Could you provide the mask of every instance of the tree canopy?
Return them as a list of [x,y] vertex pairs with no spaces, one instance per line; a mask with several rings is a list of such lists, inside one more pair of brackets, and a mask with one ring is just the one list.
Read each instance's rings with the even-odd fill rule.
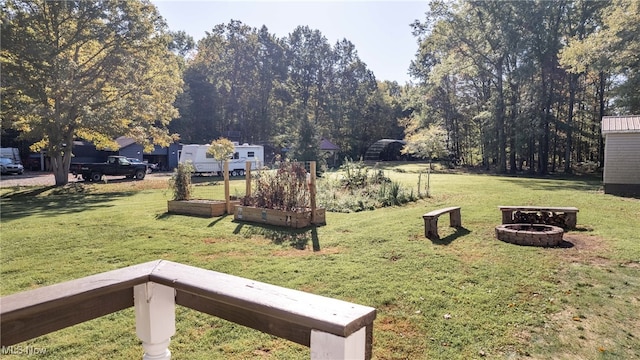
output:
[[617,0],[606,2],[581,0],[537,1],[431,1],[426,16],[407,26],[417,39],[417,53],[408,70],[418,82],[402,85],[389,81],[378,81],[348,38],[331,44],[320,31],[301,25],[282,38],[272,34],[266,26],[254,28],[237,20],[215,25],[196,43],[183,31],[168,31],[162,18],[148,1],[42,1],[6,0],[2,3],[2,129],[13,128],[34,141],[33,150],[45,149],[52,158],[58,184],[64,183],[71,156],[69,144],[78,137],[104,148],[116,148],[113,139],[126,134],[142,144],[166,144],[174,131],[186,143],[205,143],[215,138],[268,145],[296,160],[319,160],[319,140],[325,137],[340,148],[338,158],[360,158],[377,139],[406,139],[407,151],[424,157],[426,139],[443,139],[446,152],[470,166],[480,165],[501,172],[571,172],[575,163],[603,161],[603,143],[600,128],[602,115],[640,112],[638,57],[640,25],[639,2]]
[[318,159],[320,138],[327,138],[340,147],[343,156],[358,157],[364,154],[368,146],[381,138],[401,138],[403,133],[397,121],[401,114],[400,96],[402,89],[397,83],[377,82],[374,75],[360,59],[354,45],[345,38],[331,46],[320,31],[304,26],[296,27],[287,37],[279,38],[269,32],[268,27],[252,28],[235,19],[226,24],[215,25],[198,43],[197,51],[187,67],[184,77],[191,101],[179,106],[181,118],[171,124],[172,130],[178,132],[186,142],[203,143],[212,137],[227,137],[234,141],[271,144],[278,148],[290,149],[288,156],[300,160]]
[[603,160],[603,148],[600,124],[602,116],[608,114],[638,112],[638,63],[637,50],[640,43],[640,20],[637,2],[628,1],[596,2],[579,0],[545,1],[476,1],[461,0],[453,2],[432,1],[425,20],[413,23],[414,34],[421,45],[411,67],[412,73],[421,80],[420,92],[423,96],[413,102],[424,113],[413,117],[412,128],[427,128],[433,124],[446,128],[449,149],[466,163],[474,165],[477,158],[487,167],[494,167],[499,172],[524,170],[544,174],[563,168],[570,173],[573,163]]
[[154,6],[147,0],[123,1],[45,1],[7,0],[2,3],[2,113],[3,126],[21,130],[21,136],[34,141],[33,151],[45,150],[51,159],[57,186],[66,184],[72,153],[72,143],[77,137],[90,141],[100,148],[117,148],[114,138],[125,135],[131,137],[148,148],[154,143],[167,145],[172,139],[167,129],[168,122],[178,114],[172,103],[182,86],[177,57],[170,52],[169,45],[172,39],[167,32],[166,25]]

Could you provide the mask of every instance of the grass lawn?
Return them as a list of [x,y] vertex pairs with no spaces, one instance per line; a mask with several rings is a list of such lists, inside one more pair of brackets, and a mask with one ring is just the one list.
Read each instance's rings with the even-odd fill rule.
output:
[[[0,274],[2,296],[152,260],[165,259],[375,307],[379,311],[374,326],[374,359],[640,359],[640,200],[602,194],[599,179],[522,178],[471,174],[434,173],[430,180],[432,197],[408,205],[354,213],[327,213],[327,226],[296,231],[233,222],[233,217],[203,218],[166,214],[170,194],[165,181],[154,180],[114,182],[63,187],[1,188]],[[298,359],[310,357],[307,348],[188,309],[177,307],[177,332],[170,345],[174,359]],[[40,357],[50,359],[140,359],[143,352],[136,335],[132,308],[19,344],[47,350]],[[498,205],[578,206],[578,229],[564,234],[571,247],[549,249],[517,246],[495,240],[494,228],[502,220]],[[441,241],[424,239],[423,212],[447,206],[462,206],[462,229],[449,229],[446,215],[439,221]],[[418,176],[425,164],[391,164],[384,169],[390,178],[416,188]],[[194,189],[197,198],[223,199],[223,184],[204,183]],[[244,193],[244,180],[232,180],[232,192]]]

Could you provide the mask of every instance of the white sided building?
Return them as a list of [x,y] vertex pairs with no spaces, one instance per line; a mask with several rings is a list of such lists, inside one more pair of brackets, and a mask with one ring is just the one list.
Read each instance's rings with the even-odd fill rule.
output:
[[[193,164],[196,174],[202,174],[206,173],[221,174],[223,170],[222,164],[207,153],[210,144],[201,145],[199,144],[183,145],[179,159],[179,163],[190,162]],[[234,153],[229,160],[229,172],[234,176],[242,176],[245,174],[246,164],[249,160],[252,170],[261,168],[264,163],[264,147],[261,145],[238,144],[234,142]]]
[[604,192],[608,194],[627,195],[640,195],[640,115],[630,116],[604,116],[602,119],[602,133],[604,137],[605,144],[604,157],[604,171],[603,176]]

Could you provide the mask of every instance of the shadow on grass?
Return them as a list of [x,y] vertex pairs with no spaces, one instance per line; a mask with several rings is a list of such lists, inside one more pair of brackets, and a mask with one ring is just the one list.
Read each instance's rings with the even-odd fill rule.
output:
[[565,233],[570,232],[592,232],[593,230],[593,228],[581,226],[577,226],[576,228],[570,229],[569,230],[565,229]]
[[226,214],[226,213],[218,217],[208,225],[208,227],[212,227],[214,226],[221,221],[227,218],[231,214]]
[[168,218],[176,214],[168,213],[170,212],[166,212],[156,215],[155,219],[158,220],[160,220]]
[[[235,234],[240,234],[246,237],[257,235],[270,239],[273,243],[278,245],[286,243],[299,250],[304,250],[311,243],[313,251],[320,251],[320,247],[317,230],[317,226],[313,225],[309,227],[301,229],[292,229],[263,224],[253,223],[246,223],[238,221],[234,221],[237,225],[233,232]],[[249,226],[245,227],[245,225],[251,225]]]
[[619,198],[635,199],[640,200],[640,194],[630,193],[628,194],[606,194]]
[[566,248],[564,249],[572,248],[575,246],[572,242],[564,240],[563,240],[555,247],[560,248]]
[[457,227],[456,229],[455,227],[455,232],[443,238],[441,238],[437,240],[431,240],[433,244],[438,245],[449,245],[455,240],[460,237],[470,234],[471,232],[470,230],[463,227]]
[[6,193],[0,196],[0,202],[2,210],[2,220],[12,220],[34,215],[51,216],[81,212],[95,208],[102,208],[113,205],[106,204],[116,199],[129,196],[135,193],[130,191],[102,193],[91,193],[91,191],[79,183],[74,183],[71,185],[63,187],[50,186],[22,189]]
[[598,191],[602,189],[601,180],[594,177],[565,176],[549,177],[538,177],[516,176],[510,177],[503,175],[500,181],[508,182],[526,189],[535,190],[543,190],[547,191],[562,190],[594,191]]

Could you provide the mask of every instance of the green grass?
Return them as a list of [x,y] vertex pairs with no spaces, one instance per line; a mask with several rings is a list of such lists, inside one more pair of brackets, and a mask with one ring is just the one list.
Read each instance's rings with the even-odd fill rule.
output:
[[[171,195],[164,182],[154,181],[109,183],[54,189],[41,187],[2,189],[0,257],[1,293],[5,295],[156,259],[166,259],[371,306],[379,311],[374,327],[374,359],[512,359],[516,358],[555,359],[640,359],[640,232],[640,200],[603,195],[598,179],[578,178],[563,179],[510,177],[436,172],[430,179],[432,197],[408,205],[354,213],[327,213],[327,226],[295,231],[233,222],[232,216],[211,219],[166,214],[166,201]],[[309,358],[308,348],[181,307],[177,311],[177,332],[170,345],[174,359],[243,359],[261,357],[280,359]],[[46,348],[46,359],[140,358],[142,350],[136,337],[133,311],[129,309],[31,340],[21,345]],[[493,233],[501,218],[497,205],[578,206],[578,229],[564,235],[575,247],[549,249],[522,247],[497,241]],[[463,229],[449,229],[445,217],[439,223],[442,240],[432,242],[424,237],[422,214],[434,208],[461,205]],[[385,166],[385,175],[407,187],[417,187],[418,172],[425,168],[423,164]],[[195,197],[223,199],[222,183],[205,182],[195,188]],[[243,180],[232,180],[231,194],[244,192]]]

